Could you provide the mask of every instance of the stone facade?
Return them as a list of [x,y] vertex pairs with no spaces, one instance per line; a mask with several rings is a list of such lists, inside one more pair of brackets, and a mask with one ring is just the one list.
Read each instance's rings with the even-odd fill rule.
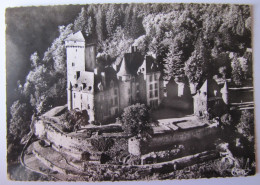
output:
[[132,46],[129,53],[125,53],[121,62],[114,68],[111,66],[98,66],[96,62],[96,52],[95,45],[91,44],[86,44],[86,39],[80,31],[71,35],[65,40],[65,44],[67,52],[67,95],[68,109],[87,110],[89,117],[89,121],[102,121],[118,115],[126,107],[138,102],[143,103],[154,108],[158,107],[163,98],[163,82],[161,77],[161,73],[153,57],[149,56],[144,56],[138,51],[136,46]]
[[194,100],[193,99],[194,113],[195,115],[200,117],[204,117],[208,119],[211,117],[221,116],[225,108],[228,101],[228,94],[226,82],[223,87],[222,90],[215,80],[211,79],[208,79],[204,81],[204,82],[197,91],[195,95],[193,96]]

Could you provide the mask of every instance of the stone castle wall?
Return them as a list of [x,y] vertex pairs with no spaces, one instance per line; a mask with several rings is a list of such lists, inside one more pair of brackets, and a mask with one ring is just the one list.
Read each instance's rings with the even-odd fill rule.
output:
[[155,135],[151,138],[146,141],[141,141],[135,138],[130,138],[128,142],[129,152],[130,153],[134,155],[138,155],[148,153],[154,151],[158,151],[166,148],[170,149],[172,145],[181,144],[189,140],[209,139],[209,137],[211,137],[217,134],[218,132],[218,128],[201,127],[199,128],[181,131],[176,131],[171,133],[167,133]]
[[80,138],[72,137],[60,131],[56,128],[51,125],[52,124],[45,123],[41,120],[35,123],[35,135],[41,139],[46,140],[56,146],[57,149],[64,149],[69,151],[68,154],[71,152],[74,156],[75,153],[75,156],[80,156],[80,154],[86,151],[89,151],[89,149],[91,146],[91,144],[90,139],[84,139]]

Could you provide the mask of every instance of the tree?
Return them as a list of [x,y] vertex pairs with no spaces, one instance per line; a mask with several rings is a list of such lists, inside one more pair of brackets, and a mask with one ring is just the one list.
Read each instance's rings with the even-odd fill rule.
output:
[[80,111],[72,110],[70,111],[68,111],[62,115],[61,120],[63,122],[64,126],[64,131],[69,132],[76,131],[82,126],[87,126],[85,125],[89,124],[89,116],[87,111],[85,110]]
[[238,132],[244,136],[249,142],[253,142],[254,140],[254,115],[248,110],[243,110],[241,116],[240,121],[236,127]]
[[209,70],[209,66],[211,58],[208,50],[206,49],[204,44],[200,37],[198,41],[197,41],[195,49],[189,59],[186,61],[185,66],[185,73],[188,78],[190,83],[197,84],[204,78],[206,78],[208,74],[210,74]]
[[149,112],[147,108],[144,104],[140,104],[138,103],[136,104],[135,104],[125,108],[121,118],[123,128],[125,132],[129,135],[135,135],[139,134],[143,132],[149,128],[149,119],[150,117]]
[[243,77],[244,77],[241,65],[238,59],[238,58],[237,54],[234,54],[231,64],[232,70],[232,79],[237,86],[238,84],[238,86],[242,85]]
[[110,138],[99,138],[97,139],[93,139],[91,140],[91,144],[97,152],[98,151],[102,152],[106,151],[114,145],[114,140]]
[[96,14],[96,34],[98,38],[98,41],[101,42],[107,38],[106,22],[105,14],[103,10],[102,11],[102,6],[99,6]]
[[87,13],[84,7],[83,9],[82,7],[81,11],[76,19],[75,18],[74,25],[74,32],[82,31],[84,28],[86,24],[86,21]]
[[231,126],[231,125],[233,121],[231,114],[227,113],[221,116],[221,123],[225,125],[226,126]]
[[34,52],[30,57],[31,63],[32,61],[31,66],[32,68],[36,68],[40,60],[40,59],[37,52]]
[[136,10],[135,12],[134,10],[133,15],[131,18],[131,25],[129,31],[130,36],[134,39],[135,39],[144,34],[144,29],[142,23],[142,19],[138,17]]
[[120,15],[121,17],[119,10],[118,11],[118,6],[115,4],[110,4],[108,9],[106,13],[106,28],[109,36],[113,36],[112,35],[116,29],[120,24],[119,25]]
[[30,129],[31,117],[31,111],[30,106],[24,103],[22,103],[18,100],[12,104],[12,105],[10,109],[11,115],[10,123],[9,128],[9,132],[14,138],[14,140],[19,139],[20,139],[28,133]]

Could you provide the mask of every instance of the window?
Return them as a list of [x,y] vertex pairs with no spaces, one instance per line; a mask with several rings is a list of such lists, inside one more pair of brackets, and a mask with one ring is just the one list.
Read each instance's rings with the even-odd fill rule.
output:
[[116,108],[115,110],[115,114],[118,114],[118,109]]
[[158,97],[158,92],[159,91],[155,90],[155,97]]
[[118,104],[118,100],[116,96],[114,99],[115,106],[116,105]]
[[151,84],[150,83],[149,89],[152,90],[153,89],[153,85]]
[[154,85],[156,90],[158,88],[158,84],[156,83]]
[[117,89],[114,89],[114,94],[117,95]]
[[111,99],[110,102],[111,105],[113,105],[113,99]]
[[82,93],[81,95],[81,100],[82,98]]
[[131,94],[131,89],[129,88],[128,90],[128,94]]
[[156,73],[154,76],[155,80],[158,80],[158,75]]
[[75,64],[76,63],[72,62],[72,66],[75,66]]
[[91,85],[90,87],[89,85],[88,90],[91,91],[92,89]]
[[74,98],[76,98],[76,94],[74,92]]
[[153,94],[151,90],[149,96],[151,99],[153,96]]
[[154,80],[152,79],[152,75],[149,76],[149,81],[150,81]]

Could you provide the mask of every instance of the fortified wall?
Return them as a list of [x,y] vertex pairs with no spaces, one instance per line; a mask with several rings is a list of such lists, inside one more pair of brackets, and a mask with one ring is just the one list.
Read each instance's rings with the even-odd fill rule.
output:
[[41,120],[40,120],[35,123],[34,132],[37,137],[45,141],[50,144],[51,144],[54,149],[59,151],[61,150],[65,153],[74,157],[79,160],[83,159],[87,152],[88,153],[92,153],[91,150],[92,147],[90,139],[86,139],[77,137],[74,137],[64,133],[49,123],[47,123]]
[[129,153],[136,156],[145,154],[153,151],[157,151],[161,150],[170,149],[171,146],[181,144],[187,141],[192,140],[196,141],[197,140],[207,139],[211,138],[219,132],[219,129],[215,127],[215,128],[206,127],[206,126],[196,128],[192,129],[184,130],[173,131],[168,133],[158,134],[153,135],[151,138],[145,141],[142,140],[134,137],[129,139],[128,142]]

